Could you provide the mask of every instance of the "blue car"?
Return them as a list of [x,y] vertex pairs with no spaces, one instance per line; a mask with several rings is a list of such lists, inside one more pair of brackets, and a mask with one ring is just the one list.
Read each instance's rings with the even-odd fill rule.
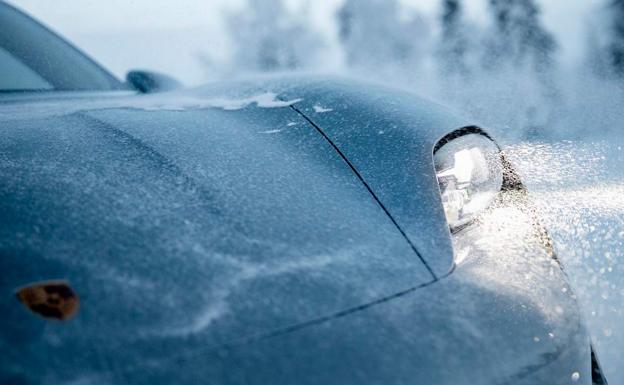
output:
[[574,294],[526,189],[495,141],[478,125],[408,92],[352,79],[294,74],[216,83],[188,90],[166,75],[134,70],[123,83],[75,48],[21,12],[0,1],[0,352],[0,384],[326,384],[605,384]]

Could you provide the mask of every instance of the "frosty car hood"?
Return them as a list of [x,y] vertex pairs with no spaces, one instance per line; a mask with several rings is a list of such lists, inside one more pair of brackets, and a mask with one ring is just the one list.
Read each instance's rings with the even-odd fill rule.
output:
[[[310,124],[286,104],[264,93],[240,99],[192,103],[148,98],[95,100],[80,98],[57,101],[11,102],[0,106],[0,265],[2,272],[0,306],[2,313],[2,352],[15,345],[29,348],[19,355],[4,355],[1,368],[12,368],[17,376],[38,376],[52,356],[62,357],[50,375],[80,368],[95,370],[107,360],[129,363],[139,360],[142,352],[192,351],[239,338],[290,326],[368,302],[433,280],[431,275],[391,221],[339,155]],[[79,314],[71,321],[50,323],[30,313],[14,299],[14,289],[33,281],[66,278],[81,298]]]
[[[366,182],[400,227],[433,273],[439,278],[449,273],[454,265],[453,251],[447,224],[444,215],[433,163],[433,149],[438,140],[444,136],[467,125],[466,121],[444,107],[422,99],[409,92],[340,77],[300,75],[288,75],[238,83],[234,89],[236,93],[243,89],[277,93],[282,100],[299,100],[293,106],[303,114],[340,150]],[[211,98],[230,92],[232,88],[230,82],[219,85],[212,85],[195,89],[193,94]]]

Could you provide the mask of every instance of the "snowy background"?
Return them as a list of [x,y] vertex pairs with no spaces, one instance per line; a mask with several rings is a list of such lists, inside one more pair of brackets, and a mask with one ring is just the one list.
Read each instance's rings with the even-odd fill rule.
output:
[[536,199],[555,242],[555,246],[575,286],[610,384],[624,385],[624,191],[624,0],[258,0],[177,0],[109,0],[103,3],[80,0],[11,0],[13,4],[29,12],[82,48],[121,78],[131,68],[145,68],[168,73],[190,85],[252,73],[295,70],[338,73],[370,78],[407,88],[448,105],[485,126],[499,138]]

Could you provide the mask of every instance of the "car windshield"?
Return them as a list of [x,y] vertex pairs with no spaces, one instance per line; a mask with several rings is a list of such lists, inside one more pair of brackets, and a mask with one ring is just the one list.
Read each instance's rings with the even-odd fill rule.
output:
[[65,41],[23,14],[4,3],[0,3],[0,92],[39,91],[111,90],[122,89],[123,84]]

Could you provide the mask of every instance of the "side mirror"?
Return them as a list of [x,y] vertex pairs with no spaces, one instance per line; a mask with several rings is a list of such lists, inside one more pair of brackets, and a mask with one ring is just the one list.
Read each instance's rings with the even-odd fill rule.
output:
[[182,87],[181,83],[175,79],[169,76],[155,72],[140,70],[132,70],[126,76],[126,83],[132,88],[142,93],[153,93],[173,90]]

